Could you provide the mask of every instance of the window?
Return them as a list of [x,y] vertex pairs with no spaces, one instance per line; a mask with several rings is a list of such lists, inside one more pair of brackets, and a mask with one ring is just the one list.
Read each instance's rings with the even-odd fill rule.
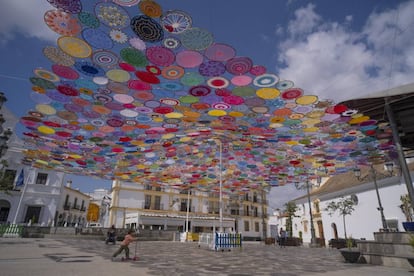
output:
[[151,209],[151,195],[145,195],[145,202],[144,209]]
[[64,207],[63,205],[64,210],[69,210],[70,206],[69,199],[69,195],[66,195],[65,200]]
[[28,206],[26,213],[26,214],[24,222],[26,223],[30,221],[30,219],[32,223],[38,223],[40,216],[41,211],[41,207],[37,206]]
[[260,231],[259,222],[255,222],[255,231],[258,232]]
[[250,231],[249,226],[249,221],[244,221],[244,231]]
[[[181,199],[181,204],[180,211],[186,212],[187,210],[187,199]],[[192,201],[190,198],[189,205],[190,203],[189,208],[189,212],[191,212],[191,207]]]
[[249,206],[244,206],[244,214],[245,216],[249,216],[250,215],[249,212],[250,214],[249,210]]
[[209,213],[214,214],[219,214],[219,202],[217,201],[209,201],[209,205],[208,209]]
[[258,193],[254,192],[253,197],[253,202],[258,202],[257,198],[257,194]]
[[315,201],[317,202],[314,202],[315,211],[316,213],[320,213],[319,202]]
[[38,173],[37,176],[36,180],[36,184],[38,184],[45,185],[47,181],[48,175],[49,174],[42,173]]
[[253,210],[254,214],[254,217],[258,217],[258,208],[256,207],[255,206]]
[[161,210],[161,196],[155,196],[154,209],[157,210]]
[[75,198],[74,200],[73,209],[79,209],[77,205],[78,199],[79,198]]

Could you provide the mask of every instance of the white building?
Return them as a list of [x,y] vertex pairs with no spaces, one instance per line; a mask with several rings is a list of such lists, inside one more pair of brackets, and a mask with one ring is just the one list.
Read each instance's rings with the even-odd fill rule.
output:
[[64,186],[62,190],[60,203],[57,210],[55,224],[56,226],[73,227],[82,227],[86,226],[87,220],[88,207],[90,202],[90,198],[88,195],[81,192],[77,189],[73,189],[71,186],[72,181],[67,181],[66,186]]
[[[111,197],[110,193],[111,192],[106,189],[95,189],[93,192],[88,194],[90,197],[90,205],[88,206],[94,206],[98,211],[97,215],[96,213],[97,218],[97,222],[99,222],[102,226],[107,228],[111,227],[111,225],[109,221],[109,210],[111,202]],[[89,212],[90,214],[93,212]]]
[[221,224],[225,232],[239,232],[247,239],[262,239],[267,227],[267,202],[265,197],[261,198],[257,192],[250,192],[242,196],[231,199],[227,196],[223,196],[223,211],[222,220],[220,220],[219,195],[215,193],[209,193],[193,190],[180,192],[167,186],[163,187],[154,187],[142,184],[114,181],[112,188],[111,203],[109,221],[110,225],[114,224],[118,228],[122,228],[139,225],[143,229],[186,231],[193,233],[219,231]]
[[[332,177],[324,183],[318,188],[311,191],[310,196],[312,206],[313,222],[316,237],[319,243],[323,245],[328,245],[329,240],[333,238],[345,238],[345,232],[342,216],[337,213],[330,216],[326,210],[328,203],[337,200],[342,197],[352,197],[356,203],[355,208],[351,215],[345,217],[347,237],[370,240],[374,239],[373,233],[378,232],[383,228],[381,216],[379,210],[377,209],[379,205],[373,180],[368,179],[361,182],[354,175],[352,171],[348,173]],[[406,185],[401,176],[395,176],[386,178],[378,176],[377,184],[385,218],[388,228],[392,231],[404,231],[402,224],[406,219],[399,206],[401,205],[400,196],[408,193]],[[307,195],[294,200],[300,209],[295,213],[300,217],[293,219],[293,235],[297,237],[302,233],[304,243],[310,243],[311,238],[310,219],[308,200]],[[375,169],[384,175],[385,173],[381,166],[376,166]],[[412,170],[414,164],[409,164]],[[365,169],[364,176],[368,173]],[[412,178],[414,174],[411,172]]]
[[[11,179],[14,189],[9,192],[0,192],[0,224],[14,223],[21,224],[28,224],[44,226],[48,226],[53,225],[57,215],[61,198],[64,175],[65,173],[47,170],[43,170],[33,167],[26,166],[22,161],[22,156],[23,142],[13,132],[7,144],[8,149],[1,158],[2,162],[6,161],[7,165],[2,168],[6,174],[12,176]],[[15,125],[18,120],[5,106],[2,106],[1,113],[5,120],[2,128],[14,131]]]

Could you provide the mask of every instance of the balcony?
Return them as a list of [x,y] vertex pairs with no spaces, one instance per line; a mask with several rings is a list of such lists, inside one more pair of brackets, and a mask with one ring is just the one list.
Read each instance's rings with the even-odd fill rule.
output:
[[66,203],[63,207],[63,209],[67,211],[70,210],[71,204],[69,201],[68,203]]

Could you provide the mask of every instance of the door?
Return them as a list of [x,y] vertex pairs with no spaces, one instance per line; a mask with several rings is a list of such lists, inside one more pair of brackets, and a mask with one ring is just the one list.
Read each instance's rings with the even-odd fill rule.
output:
[[0,200],[0,224],[9,222],[8,221],[8,219],[10,208],[10,203],[8,201],[4,200]]
[[38,223],[39,221],[40,216],[41,208],[40,206],[28,206],[24,222],[27,223],[28,223],[30,219],[32,223]]
[[325,240],[323,226],[322,221],[317,221],[318,228],[320,240],[320,245],[321,247],[325,247]]

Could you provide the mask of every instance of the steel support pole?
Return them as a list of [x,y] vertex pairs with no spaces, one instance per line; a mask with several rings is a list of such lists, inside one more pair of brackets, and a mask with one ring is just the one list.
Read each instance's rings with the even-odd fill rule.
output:
[[378,209],[380,212],[383,228],[386,232],[388,228],[387,225],[386,220],[384,214],[384,209],[382,205],[377,182],[376,172],[372,164],[371,165],[371,172],[373,179],[373,180],[375,187],[378,203],[379,206]]
[[312,247],[316,247],[317,245],[315,231],[313,220],[313,217],[311,204],[310,193],[309,180],[306,180],[307,195],[309,208],[310,220],[311,238],[311,245]]
[[398,131],[397,124],[395,120],[394,112],[389,104],[388,100],[389,99],[385,98],[385,108],[390,125],[392,132],[394,142],[396,146],[398,155],[399,163],[404,178],[408,193],[413,208],[414,202],[414,190],[410,173],[406,161],[402,147],[401,142]]

